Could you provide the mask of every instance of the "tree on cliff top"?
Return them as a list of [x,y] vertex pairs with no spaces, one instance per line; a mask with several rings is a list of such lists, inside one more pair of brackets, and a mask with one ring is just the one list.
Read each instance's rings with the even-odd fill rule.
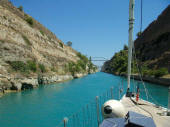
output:
[[128,47],[125,43],[123,51],[124,50],[128,50]]
[[70,41],[69,41],[65,44],[68,44],[66,45],[71,47],[72,46],[72,42]]
[[21,11],[23,11],[23,6],[19,6],[18,9]]

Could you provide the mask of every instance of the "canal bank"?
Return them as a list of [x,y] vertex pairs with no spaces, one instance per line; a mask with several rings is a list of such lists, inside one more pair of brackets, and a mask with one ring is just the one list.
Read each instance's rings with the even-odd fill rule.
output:
[[[5,86],[0,89],[0,97],[1,97],[6,93],[15,92],[19,92],[24,90],[37,88],[42,85],[44,85],[55,84],[64,82],[75,79],[83,77],[88,75],[88,73],[77,73],[73,75],[69,74],[65,75],[43,75],[34,77],[26,78],[16,78],[15,76],[15,78],[0,76],[1,79],[4,79],[0,81],[2,81],[7,82],[11,84],[8,85],[3,85]],[[90,74],[97,73],[95,72],[91,72]],[[6,86],[8,87],[5,87]]]
[[[142,76],[142,80],[148,82],[156,84],[158,84],[166,86],[170,86],[170,78],[157,78],[148,76],[144,76],[143,78]],[[139,75],[134,75],[133,77],[132,75],[132,79],[134,77],[135,80],[141,80]]]
[[[141,81],[142,78],[142,81],[149,82],[147,83],[152,83],[157,85],[170,86],[170,78],[166,77],[155,78],[154,76],[142,76],[142,77],[138,75],[131,75],[131,79],[135,79],[136,80]],[[118,74],[112,74],[114,75],[126,77],[128,76],[125,74],[120,75]]]

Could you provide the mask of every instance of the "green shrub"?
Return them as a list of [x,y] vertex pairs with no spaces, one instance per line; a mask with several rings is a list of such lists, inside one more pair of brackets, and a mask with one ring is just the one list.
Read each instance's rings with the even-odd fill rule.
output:
[[6,16],[3,16],[4,19],[7,20]]
[[94,70],[92,71],[96,71],[98,68],[98,67],[94,65],[92,69]]
[[136,36],[139,37],[143,34],[142,33],[141,31],[137,33]]
[[123,50],[128,50],[128,47],[125,43]]
[[57,72],[56,68],[53,66],[52,68],[51,66],[51,71],[56,72]]
[[40,29],[40,33],[44,36],[44,32],[41,30]]
[[22,35],[22,37],[26,43],[26,44],[31,45],[32,45],[28,38],[24,35]]
[[34,61],[27,61],[27,63],[28,69],[34,72],[38,71],[37,70],[36,62]]
[[18,9],[21,11],[23,11],[23,6],[19,6]]
[[146,69],[144,70],[142,70],[143,76],[154,76],[155,72],[154,70]]
[[77,55],[80,59],[81,57],[81,53],[79,52],[78,51]]
[[64,66],[64,71],[65,73],[69,72],[69,66],[70,65],[66,64]]
[[13,70],[23,72],[30,72],[28,71],[36,72],[37,70],[36,62],[34,61],[29,60],[29,62],[28,60],[25,64],[23,61],[12,61],[8,62],[11,66]]
[[26,72],[28,71],[28,67],[27,66],[24,62],[20,61],[10,61],[9,63],[11,66],[15,71]]
[[68,69],[70,73],[71,71],[72,75],[74,75],[75,71],[75,65],[77,65],[73,62],[70,62],[68,65]]
[[81,68],[83,69],[81,70],[86,70],[86,63],[82,60],[78,60],[77,65]]
[[40,69],[42,73],[46,72],[46,69],[44,65],[43,64],[39,64],[39,69]]
[[70,62],[68,65],[68,66],[69,73],[70,71],[73,76],[76,72],[80,72],[82,70],[80,65],[73,62]]
[[115,54],[111,60],[110,64],[109,62],[110,65],[109,65],[112,69],[113,70],[108,70],[112,73],[117,73],[121,74],[122,73],[126,73],[127,71],[127,65],[128,61],[127,63],[128,59],[127,52],[126,50],[121,50],[121,51]]
[[94,67],[91,61],[89,61],[88,68],[88,73],[92,72],[91,71],[91,70],[95,71],[94,68]]
[[87,64],[89,60],[88,59],[87,57],[83,55],[79,52],[78,51],[77,55],[80,59],[81,60],[86,64]]
[[75,67],[75,72],[80,72],[82,69],[80,65],[78,64],[76,64]]
[[63,44],[60,42],[59,41],[59,45],[62,49],[63,48]]
[[0,42],[5,43],[5,40],[1,40],[0,38]]
[[167,74],[168,74],[168,72],[167,68],[161,68],[157,70],[155,70],[154,75],[156,78],[161,77]]
[[47,36],[50,41],[51,41],[51,37],[49,36]]
[[149,70],[143,70],[142,72],[143,76],[145,76],[149,75]]
[[26,17],[25,19],[27,23],[31,26],[33,26],[34,22],[33,24],[33,19],[31,17],[27,16]]

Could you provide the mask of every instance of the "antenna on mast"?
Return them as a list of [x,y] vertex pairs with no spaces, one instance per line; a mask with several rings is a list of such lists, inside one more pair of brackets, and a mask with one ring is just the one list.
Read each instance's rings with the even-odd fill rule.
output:
[[133,39],[133,35],[134,23],[134,10],[135,0],[130,0],[129,9],[129,34],[128,49],[128,82],[127,80],[128,86],[126,96],[128,96],[130,95],[129,91],[130,93],[130,84],[131,72],[131,68],[132,54]]

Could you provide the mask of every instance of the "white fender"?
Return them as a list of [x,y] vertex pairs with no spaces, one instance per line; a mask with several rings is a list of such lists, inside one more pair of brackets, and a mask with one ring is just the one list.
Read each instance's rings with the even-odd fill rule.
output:
[[126,114],[125,109],[121,102],[117,100],[110,100],[106,102],[105,102],[102,107],[102,113],[104,118],[121,118],[125,117]]

